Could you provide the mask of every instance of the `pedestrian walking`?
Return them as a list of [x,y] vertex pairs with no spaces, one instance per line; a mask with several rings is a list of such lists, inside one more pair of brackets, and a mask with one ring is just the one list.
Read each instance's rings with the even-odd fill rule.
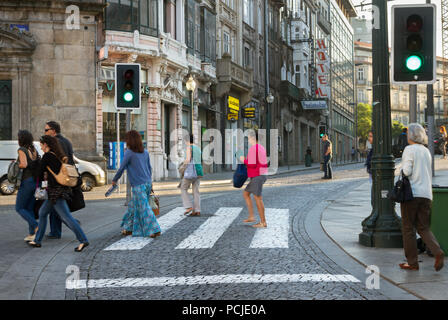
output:
[[324,177],[321,178],[323,179],[332,179],[332,169],[331,165],[332,153],[332,143],[329,139],[327,134],[324,134],[322,138],[323,146],[323,150],[324,170]]
[[[201,211],[200,188],[200,180],[203,176],[202,159],[202,153],[199,147],[194,144],[194,139],[193,135],[190,135],[188,141],[186,141],[187,148],[186,149],[186,158],[184,162],[185,168],[184,175],[182,179],[180,187],[183,205],[185,209],[185,215],[195,216],[199,216]],[[189,188],[191,184],[193,196],[193,204],[188,193]]]
[[247,158],[243,156],[240,157],[240,161],[244,163],[247,167],[247,174],[250,181],[243,192],[243,196],[246,202],[249,214],[248,219],[244,220],[245,223],[255,222],[253,203],[250,195],[253,194],[260,218],[260,222],[256,224],[252,225],[252,227],[259,228],[266,228],[267,226],[265,215],[265,209],[262,194],[262,188],[267,179],[266,175],[268,171],[267,158],[266,151],[264,147],[258,143],[258,132],[251,130],[248,135],[248,140],[250,147]]
[[[73,155],[73,148],[71,142],[61,134],[61,127],[59,123],[54,121],[48,121],[45,125],[45,135],[57,138],[62,150],[67,157],[67,164],[75,165]],[[50,213],[50,233],[45,237],[48,239],[60,239],[62,235],[62,224],[63,220],[59,216],[54,208]],[[78,220],[76,221],[80,224]]]
[[19,214],[28,224],[29,230],[28,234],[24,239],[24,241],[33,241],[38,227],[38,222],[36,221],[34,213],[35,199],[34,195],[37,184],[36,179],[38,174],[40,158],[33,144],[33,136],[28,130],[19,130],[18,135],[18,142],[19,146],[18,153],[18,166],[23,170],[22,177],[16,199],[15,209]]
[[75,249],[76,252],[80,252],[89,245],[87,238],[77,221],[71,215],[67,202],[71,197],[71,188],[58,183],[56,177],[60,172],[63,163],[67,163],[67,158],[62,149],[57,138],[45,135],[40,138],[41,149],[44,153],[41,162],[39,173],[40,178],[42,181],[46,175],[48,188],[47,186],[48,199],[44,201],[39,211],[39,221],[38,230],[34,241],[28,243],[34,247],[41,247],[41,242],[46,230],[47,218],[50,213],[54,209],[58,215],[73,232],[80,243]]
[[369,151],[367,155],[365,164],[367,173],[369,174],[369,180],[371,184],[371,203],[372,209],[374,205],[373,192],[373,184],[372,175],[371,162],[373,154],[373,132],[370,130],[368,133],[368,141],[371,146],[372,146]]
[[351,155],[352,161],[353,163],[356,159],[356,151],[354,147],[353,146],[351,150]]
[[427,144],[428,138],[422,126],[416,123],[409,124],[407,135],[408,145],[404,150],[402,157],[402,171],[404,175],[408,177],[411,187],[414,199],[401,204],[402,229],[404,250],[407,262],[399,265],[401,269],[414,270],[419,270],[416,236],[416,230],[435,257],[435,262],[434,267],[437,272],[443,267],[444,261],[444,254],[434,236],[430,230],[430,220],[432,201],[432,180],[431,155],[428,149],[423,145]]
[[400,134],[398,144],[400,149],[400,153],[402,154],[405,148],[408,144],[407,134],[408,128],[406,128],[406,127],[402,129],[402,133]]
[[443,155],[443,159],[447,159],[447,155],[446,148],[448,141],[448,136],[447,131],[445,127],[446,126],[440,126],[439,132],[440,130],[441,140],[442,140],[440,146],[441,151]]
[[149,204],[149,201],[152,188],[152,170],[148,151],[144,149],[141,136],[136,130],[131,130],[126,133],[125,138],[127,148],[124,154],[123,160],[116,174],[113,179],[112,184],[115,186],[125,170],[127,170],[127,176],[130,182],[132,195],[128,205],[127,211],[124,216],[121,223],[122,235],[131,235],[134,237],[148,237],[155,238],[161,234],[161,230],[154,213]]

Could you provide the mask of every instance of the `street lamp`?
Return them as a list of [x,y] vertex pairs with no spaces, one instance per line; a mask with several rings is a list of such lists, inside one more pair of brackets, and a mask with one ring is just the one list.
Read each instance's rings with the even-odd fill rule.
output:
[[190,104],[191,102],[191,117],[190,132],[193,136],[193,128],[194,114],[193,97],[196,86],[196,83],[192,76],[191,74],[187,82],[186,83],[186,87],[188,91],[191,91]]
[[272,104],[274,100],[274,96],[270,93],[269,94],[266,98],[266,100],[268,104]]

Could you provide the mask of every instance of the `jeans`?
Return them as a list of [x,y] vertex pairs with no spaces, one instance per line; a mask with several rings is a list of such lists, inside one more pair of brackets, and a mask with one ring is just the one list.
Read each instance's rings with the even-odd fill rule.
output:
[[88,241],[85,234],[76,220],[72,216],[70,212],[69,208],[65,199],[59,198],[54,205],[49,199],[45,201],[39,211],[39,228],[35,240],[36,243],[40,244],[44,235],[46,229],[47,221],[47,217],[50,213],[52,209],[55,209],[57,213],[64,223],[75,233],[76,237],[80,243],[87,243]]
[[39,225],[35,218],[34,213],[34,209],[35,201],[34,194],[36,187],[36,182],[32,176],[22,181],[17,194],[16,201],[15,209],[24,220],[28,222],[29,228],[29,234],[32,235],[35,233],[35,228]]
[[332,174],[331,159],[332,156],[330,155],[326,155],[328,156],[324,156],[324,177],[327,178],[332,178]]
[[55,237],[60,238],[61,237],[62,229],[62,221],[55,209],[53,208],[50,212],[50,218],[49,216],[50,226],[50,235]]

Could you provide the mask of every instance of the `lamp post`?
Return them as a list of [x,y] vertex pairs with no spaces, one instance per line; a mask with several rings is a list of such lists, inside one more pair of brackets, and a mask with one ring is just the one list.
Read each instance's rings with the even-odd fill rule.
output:
[[362,223],[363,231],[359,236],[359,243],[365,246],[371,247],[394,248],[402,248],[401,220],[395,213],[394,203],[387,196],[388,192],[393,189],[394,181],[395,162],[392,155],[391,136],[390,82],[389,71],[388,35],[387,10],[387,1],[383,0],[374,0],[373,4],[377,9],[379,18],[381,22],[381,28],[376,29],[372,29],[372,40],[373,54],[372,58],[373,66],[373,132],[374,136],[373,145],[372,169],[373,183],[373,208],[370,216],[365,219]]
[[193,136],[193,131],[194,113],[194,106],[193,102],[194,92],[196,87],[196,83],[192,76],[191,74],[187,82],[186,83],[186,87],[188,91],[191,91],[190,103],[191,105],[191,115],[190,132]]

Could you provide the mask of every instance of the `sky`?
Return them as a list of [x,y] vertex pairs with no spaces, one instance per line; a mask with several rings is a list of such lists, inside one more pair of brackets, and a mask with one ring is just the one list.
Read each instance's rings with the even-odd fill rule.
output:
[[[442,56],[442,47],[441,24],[441,0],[431,0],[431,3],[435,4],[437,8],[436,18],[437,20],[437,56]],[[388,0],[388,11],[389,33],[389,47],[391,40],[391,29],[390,25],[391,21],[391,9],[392,5],[411,4],[422,4],[426,3],[426,0]],[[359,15],[366,15],[366,18],[370,18],[372,14],[368,11],[371,10],[371,6],[364,6],[363,10],[366,10],[361,12],[361,7],[356,7]],[[371,0],[352,0],[355,6],[362,3],[369,4],[373,1]]]

